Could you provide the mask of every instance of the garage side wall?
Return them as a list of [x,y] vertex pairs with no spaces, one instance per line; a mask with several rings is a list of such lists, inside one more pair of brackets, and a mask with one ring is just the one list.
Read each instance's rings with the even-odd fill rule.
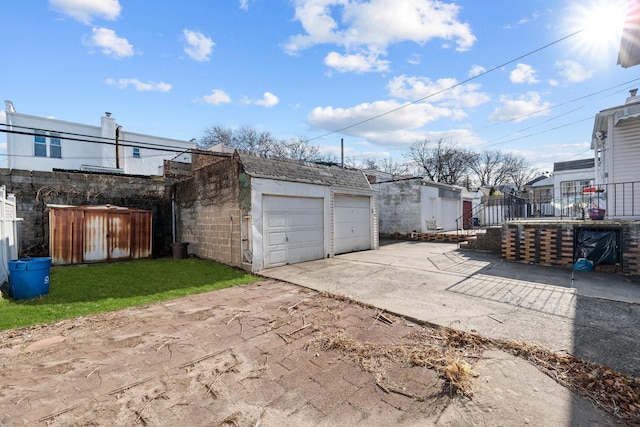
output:
[[390,235],[396,232],[403,233],[408,233],[414,230],[420,231],[422,229],[421,196],[421,179],[415,179],[374,184],[374,189],[378,190],[378,209],[379,233],[385,235]]
[[176,204],[176,242],[188,243],[187,249],[188,253],[205,259],[209,259],[242,268],[242,251],[241,247],[242,235],[241,230],[242,218],[245,213],[241,208],[240,199],[240,193],[239,166],[236,160],[229,158],[195,171],[192,178],[176,184],[174,188]]

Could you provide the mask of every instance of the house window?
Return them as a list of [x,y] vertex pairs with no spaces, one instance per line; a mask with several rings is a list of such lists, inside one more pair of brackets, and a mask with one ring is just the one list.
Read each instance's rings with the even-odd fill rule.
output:
[[34,130],[34,157],[46,157],[47,153],[46,146],[46,134],[42,131],[38,130]]
[[582,193],[583,189],[594,185],[592,180],[575,180],[573,181],[562,181],[561,186],[562,198],[571,197],[576,197],[581,198]]
[[587,205],[589,196],[583,193],[583,189],[593,186],[593,180],[575,180],[571,181],[561,181],[561,216],[571,216],[578,217],[584,215]]
[[61,158],[61,145],[60,134],[58,133],[52,133],[54,132],[50,133],[50,157],[53,158]]
[[133,150],[133,158],[140,158],[140,148],[134,147]]

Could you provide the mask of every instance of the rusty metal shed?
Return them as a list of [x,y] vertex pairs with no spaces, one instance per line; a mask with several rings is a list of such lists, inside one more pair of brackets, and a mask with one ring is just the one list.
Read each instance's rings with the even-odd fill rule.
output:
[[49,205],[49,246],[52,263],[56,265],[148,258],[152,255],[152,225],[153,215],[151,211],[107,205],[85,206],[69,206]]

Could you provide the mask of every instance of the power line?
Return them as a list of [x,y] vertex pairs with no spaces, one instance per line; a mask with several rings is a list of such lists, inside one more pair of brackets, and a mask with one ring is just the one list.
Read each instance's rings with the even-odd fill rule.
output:
[[[49,133],[46,135],[41,135],[64,140],[86,142],[99,144],[124,146],[128,147],[143,148],[152,150],[167,151],[173,152],[177,151],[181,152],[186,150],[186,147],[172,147],[165,145],[154,143],[141,141],[137,141],[125,139],[119,139],[116,144],[115,138],[111,138],[70,132],[62,132],[56,129],[49,129],[29,127],[13,125],[0,124],[8,129],[0,129],[0,132],[8,134],[16,134],[34,136],[36,131]],[[17,130],[13,130],[14,128],[19,129],[24,129],[23,131]],[[8,128],[12,128],[10,131]]]
[[503,63],[490,69],[445,88],[423,97],[407,103],[395,108],[345,127],[305,140],[308,142],[328,136],[360,125],[390,114],[445,92],[467,83],[492,72],[536,53],[550,47],[576,35],[585,30],[581,29],[570,34],[545,45],[513,59]]

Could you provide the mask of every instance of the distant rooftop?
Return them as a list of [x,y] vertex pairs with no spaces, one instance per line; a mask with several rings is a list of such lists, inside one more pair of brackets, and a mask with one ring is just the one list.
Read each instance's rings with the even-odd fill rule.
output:
[[595,162],[593,158],[585,159],[571,161],[559,162],[554,163],[554,172],[566,171],[584,169],[591,169],[595,167]]

